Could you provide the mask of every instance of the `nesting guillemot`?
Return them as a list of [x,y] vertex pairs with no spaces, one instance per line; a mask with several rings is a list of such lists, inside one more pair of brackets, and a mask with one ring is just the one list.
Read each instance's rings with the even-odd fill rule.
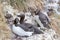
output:
[[[18,24],[18,18],[17,18],[14,20],[14,24],[12,25],[12,31],[13,31],[13,33],[15,33],[16,35],[18,35],[18,36],[31,36],[33,34],[33,32],[25,31],[21,26],[24,26],[19,24]],[[19,25],[20,25],[20,26]]]
[[37,9],[35,12],[35,15],[38,15],[41,22],[44,26],[44,27],[49,28],[50,28],[48,25],[50,22],[46,15],[41,12],[41,11]]
[[6,14],[5,17],[7,19],[7,23],[10,24],[13,19],[12,20],[13,16],[10,14]]
[[25,23],[24,21],[25,15],[23,14],[17,16],[20,17],[20,24],[22,24],[27,27],[30,29],[28,30],[34,31],[34,34],[40,34],[44,32],[41,31],[35,26],[29,23]]

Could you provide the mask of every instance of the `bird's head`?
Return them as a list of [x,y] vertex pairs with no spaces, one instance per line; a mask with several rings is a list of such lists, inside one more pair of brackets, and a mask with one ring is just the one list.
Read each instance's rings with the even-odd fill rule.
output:
[[9,19],[13,17],[11,14],[6,14],[5,17],[7,19]]

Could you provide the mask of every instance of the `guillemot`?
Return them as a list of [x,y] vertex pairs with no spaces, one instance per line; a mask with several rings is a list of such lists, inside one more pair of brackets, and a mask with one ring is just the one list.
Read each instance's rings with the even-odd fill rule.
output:
[[38,15],[41,22],[44,26],[44,27],[49,28],[50,28],[48,25],[50,22],[46,15],[41,12],[41,11],[37,9],[34,13],[36,14],[34,15]]
[[[24,26],[19,24],[18,24],[18,18],[17,18],[14,20],[14,24],[12,25],[12,31],[13,31],[13,33],[15,33],[16,35],[18,35],[18,36],[31,36],[33,34],[33,32],[25,31],[21,26]],[[19,25],[20,25],[20,26]]]

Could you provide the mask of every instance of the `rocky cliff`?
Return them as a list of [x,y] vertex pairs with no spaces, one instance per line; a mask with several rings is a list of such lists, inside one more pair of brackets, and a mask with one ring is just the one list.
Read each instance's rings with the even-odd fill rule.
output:
[[[26,40],[27,39],[27,40],[60,40],[60,37],[57,35],[60,34],[60,16],[59,15],[58,16],[54,14],[54,15],[50,16],[51,19],[52,21],[50,26],[53,28],[44,32],[45,34],[40,34],[40,35],[33,35],[34,36],[28,37],[28,38],[23,38],[23,40]],[[6,5],[9,9],[10,10],[10,8],[12,9],[12,7],[13,7],[14,10],[12,11],[11,13],[13,13],[13,11],[16,13],[18,13],[15,11],[16,8],[20,12],[20,11],[23,11],[23,10],[28,11],[28,9],[30,7],[34,8],[35,9],[38,8],[42,10],[44,9],[44,6],[45,5],[43,0],[33,0],[33,1],[32,0],[9,0],[9,1],[8,0],[2,0],[1,2],[7,2],[8,3],[8,5]],[[4,7],[5,5],[4,6],[0,3],[0,40],[12,40],[10,39],[11,38],[11,31],[9,29],[8,25],[7,25],[5,17],[4,17],[4,13],[2,9],[2,7]],[[58,33],[58,34],[55,33]],[[13,6],[11,7],[11,6]],[[10,7],[10,8],[9,7]],[[5,10],[6,11],[6,10]],[[53,30],[52,30],[53,29]]]

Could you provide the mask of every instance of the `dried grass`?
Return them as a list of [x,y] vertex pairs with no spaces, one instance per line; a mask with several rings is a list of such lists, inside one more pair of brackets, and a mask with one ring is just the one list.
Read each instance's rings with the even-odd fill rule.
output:
[[51,25],[52,29],[54,29],[60,36],[60,16],[56,14],[54,14],[50,16],[51,20]]
[[0,2],[0,40],[10,40],[11,35],[10,37],[11,32],[8,27],[6,23],[6,21],[4,17],[4,15],[2,11],[2,4]]

